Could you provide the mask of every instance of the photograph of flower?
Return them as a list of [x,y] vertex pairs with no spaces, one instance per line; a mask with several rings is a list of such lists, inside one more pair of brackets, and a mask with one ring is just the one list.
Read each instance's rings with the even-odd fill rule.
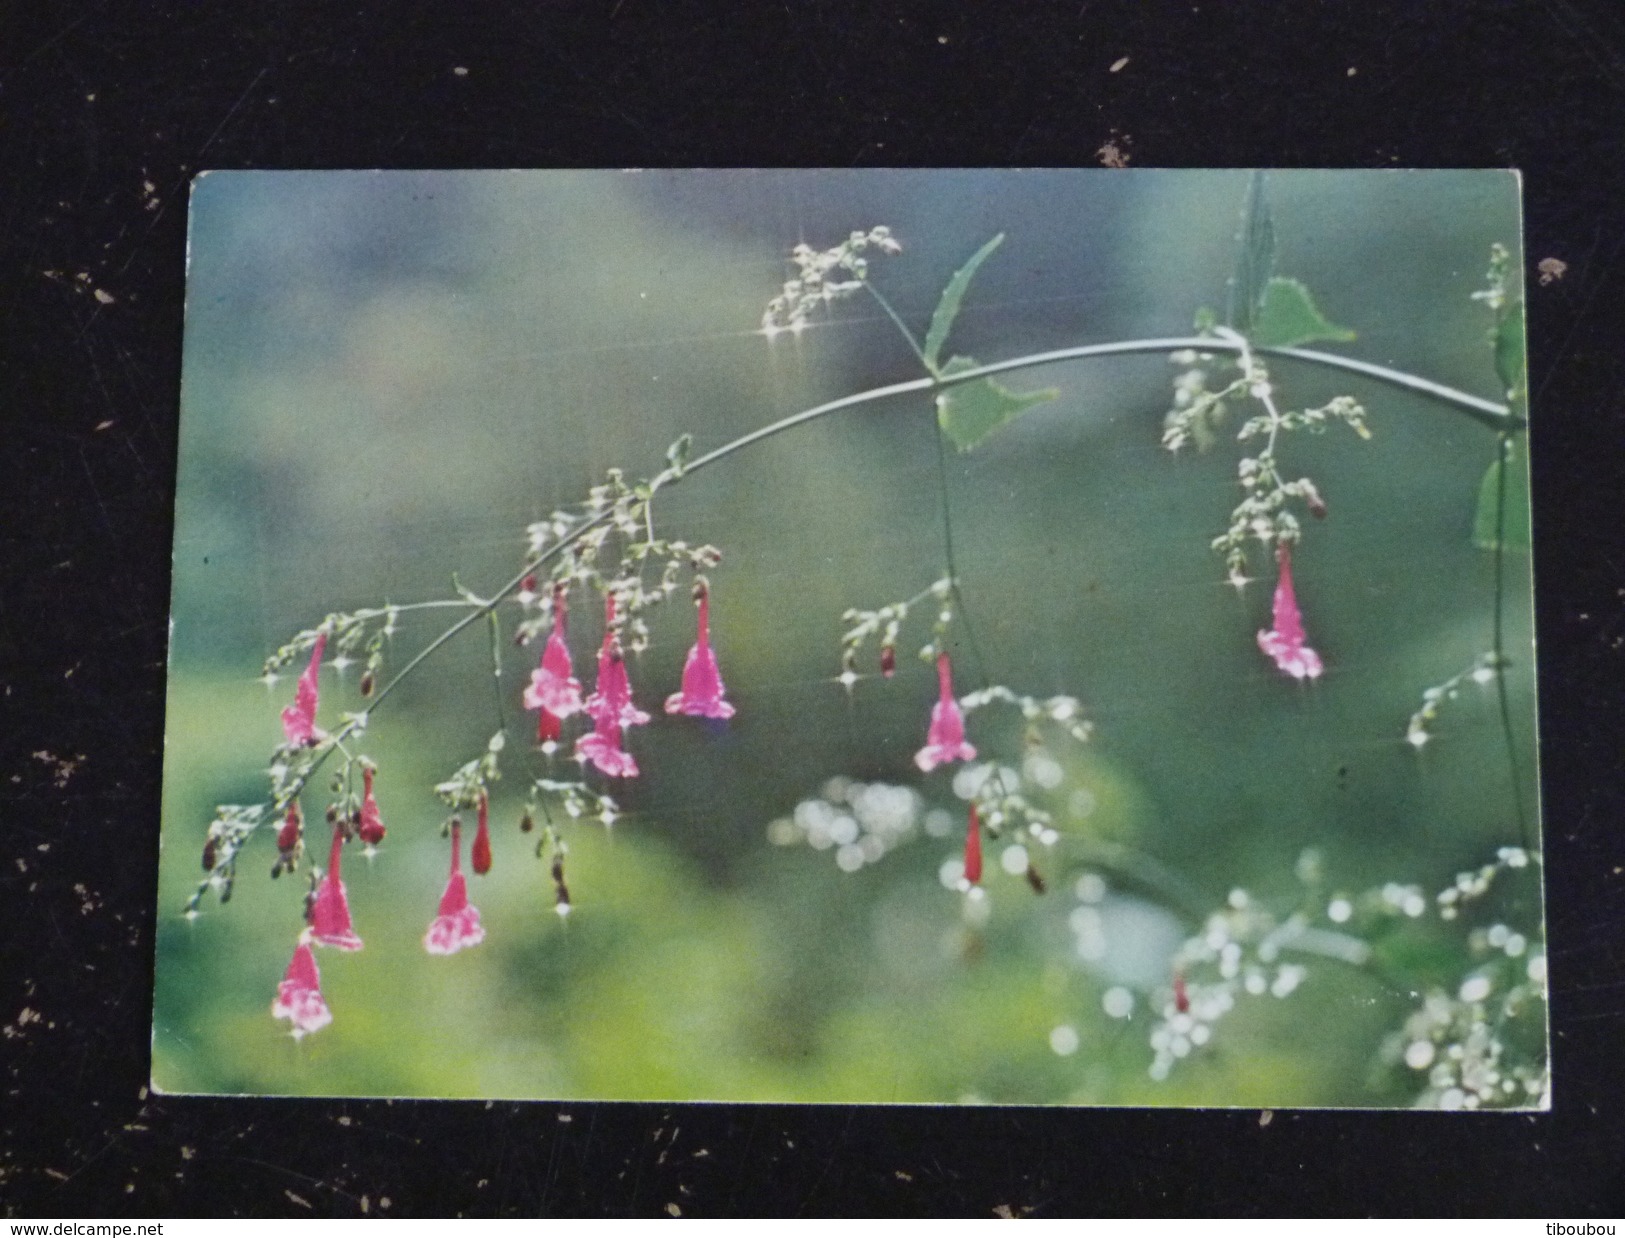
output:
[[1506,1109],[1550,1107],[1518,178],[1512,172],[1028,170],[205,173],[192,188],[151,1079],[164,1093],[665,1101]]

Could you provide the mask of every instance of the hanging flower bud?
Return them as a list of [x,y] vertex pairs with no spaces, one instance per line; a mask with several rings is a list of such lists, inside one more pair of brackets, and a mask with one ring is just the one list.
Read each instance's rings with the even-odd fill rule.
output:
[[556,852],[550,869],[555,888],[555,910],[562,917],[569,914],[571,907],[570,893],[565,882],[563,856]]
[[293,747],[306,747],[315,745],[325,734],[314,726],[318,703],[318,677],[328,635],[324,631],[317,634],[307,667],[298,680],[294,705],[284,708],[281,715],[286,745]]
[[537,590],[538,581],[535,573],[529,573],[522,578],[519,588],[522,593],[534,595]]
[[278,831],[277,842],[278,849],[285,854],[291,852],[300,844],[302,837],[302,818],[297,800],[290,801],[284,822]]
[[477,875],[485,875],[491,870],[492,860],[488,818],[488,796],[483,792],[479,796],[477,832],[471,850],[471,866]]
[[1317,519],[1326,519],[1328,512],[1327,505],[1318,490],[1312,482],[1306,478],[1300,483],[1303,488],[1305,503],[1311,515]]
[[370,697],[373,692],[375,684],[375,679],[374,672],[369,669],[364,672],[360,679],[359,686],[359,691],[363,697]]
[[928,772],[943,763],[961,760],[973,760],[976,756],[976,749],[965,741],[963,716],[953,693],[950,661],[947,652],[938,653],[937,666],[939,685],[939,700],[932,709],[926,746],[916,754],[915,760],[920,770]]
[[1025,877],[1030,887],[1036,895],[1044,895],[1047,891],[1047,884],[1046,880],[1037,868],[1030,861],[1025,871]]
[[968,822],[963,863],[965,879],[972,885],[978,884],[981,880],[983,865],[981,838],[981,825],[977,806],[974,801],[969,805]]
[[1176,970],[1173,976],[1172,983],[1173,998],[1176,1012],[1180,1014],[1188,1014],[1190,1009],[1190,1001],[1186,981],[1182,970]]
[[678,713],[715,719],[727,719],[734,715],[736,709],[724,698],[725,690],[709,640],[709,591],[704,583],[695,583],[694,596],[698,606],[697,637],[687,656],[684,671],[681,691],[669,697],[665,703],[666,713]]
[[522,833],[529,833],[533,831],[534,827],[534,818],[527,809],[522,816],[519,823],[519,828]]
[[374,793],[373,784],[375,772],[371,766],[363,765],[364,797],[360,810],[357,832],[362,842],[373,847],[384,839],[386,831]]
[[217,859],[216,840],[212,835],[206,839],[202,853],[202,867],[204,872],[213,872]]
[[893,645],[887,644],[882,647],[880,654],[880,669],[884,678],[890,679],[895,675],[896,667],[896,651]]

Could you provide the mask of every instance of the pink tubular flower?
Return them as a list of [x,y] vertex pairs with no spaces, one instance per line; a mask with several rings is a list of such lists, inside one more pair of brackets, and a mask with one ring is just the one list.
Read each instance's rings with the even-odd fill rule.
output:
[[281,716],[286,743],[290,746],[306,747],[315,745],[324,734],[314,726],[318,702],[318,675],[327,639],[326,633],[321,631],[316,638],[307,667],[298,680],[294,705],[284,708]]
[[438,913],[425,934],[424,947],[430,954],[449,955],[483,941],[485,935],[478,910],[469,903],[465,878],[460,867],[461,824],[454,819],[451,829],[451,862],[449,879],[439,904]]
[[1323,670],[1321,659],[1316,652],[1305,644],[1306,638],[1294,590],[1289,547],[1283,542],[1277,549],[1279,576],[1273,599],[1273,629],[1258,631],[1257,638],[1261,650],[1274,661],[1279,670],[1298,680],[1318,678]]
[[630,685],[623,655],[614,630],[615,602],[612,594],[606,600],[605,634],[598,658],[596,691],[584,702],[583,709],[601,724],[607,716],[618,728],[646,724],[650,719],[648,714],[638,709],[632,702]]
[[594,731],[578,740],[576,746],[577,757],[594,765],[609,777],[636,777],[639,771],[634,757],[622,748],[622,728],[611,713],[605,712],[596,716]]
[[296,1039],[327,1026],[334,1020],[319,989],[319,974],[312,949],[303,935],[281,982],[271,1009],[274,1018],[291,1020],[292,1034]]
[[915,761],[920,769],[927,772],[944,763],[960,760],[970,760],[976,758],[976,749],[965,741],[963,716],[953,693],[950,661],[946,651],[938,654],[937,662],[940,696],[932,710],[926,746],[916,754]]
[[523,705],[528,710],[539,710],[538,729],[538,743],[554,742],[559,738],[561,720],[584,709],[580,683],[573,675],[573,666],[565,638],[566,622],[566,606],[562,589],[556,595],[553,626],[543,651],[538,669],[532,672],[531,683],[523,693]]
[[665,712],[673,714],[678,713],[715,719],[726,719],[734,716],[735,708],[724,699],[725,690],[709,640],[709,590],[702,585],[696,589],[698,605],[697,640],[687,655],[681,691],[669,697],[665,703]]
[[335,827],[330,853],[328,870],[319,883],[309,914],[310,927],[316,943],[350,951],[362,949],[363,943],[353,928],[345,887],[341,879],[341,856],[345,839],[342,825]]

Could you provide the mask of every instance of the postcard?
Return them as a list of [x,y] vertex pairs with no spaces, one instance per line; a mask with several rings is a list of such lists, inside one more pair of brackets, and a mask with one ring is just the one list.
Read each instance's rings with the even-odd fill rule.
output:
[[1034,1105],[1547,1109],[1550,1101],[1538,781],[1519,180],[1508,172],[1092,170],[207,172],[192,187],[151,1070],[162,1093],[527,1099]]

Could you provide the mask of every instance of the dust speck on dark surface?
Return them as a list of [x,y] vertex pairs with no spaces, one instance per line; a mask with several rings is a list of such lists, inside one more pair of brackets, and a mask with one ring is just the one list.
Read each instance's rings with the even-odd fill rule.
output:
[[[0,411],[7,431],[0,610],[0,770],[7,854],[0,870],[6,954],[0,982],[0,1210],[15,1216],[967,1215],[1381,1213],[1616,1215],[1625,1205],[1621,864],[1625,859],[1625,693],[1621,693],[1625,526],[1620,499],[1625,421],[1625,23],[1599,0],[1516,6],[1469,0],[1370,8],[1115,3],[937,7],[918,23],[863,3],[502,6],[246,4],[224,9],[159,0],[143,5],[13,5],[0,33]],[[897,165],[1090,165],[1130,159],[1138,166],[1517,166],[1524,171],[1528,254],[1549,255],[1528,281],[1534,478],[1556,1111],[1517,1119],[1387,1113],[1197,1112],[199,1099],[147,1093],[154,903],[188,182],[202,168],[833,165],[870,151]]]

